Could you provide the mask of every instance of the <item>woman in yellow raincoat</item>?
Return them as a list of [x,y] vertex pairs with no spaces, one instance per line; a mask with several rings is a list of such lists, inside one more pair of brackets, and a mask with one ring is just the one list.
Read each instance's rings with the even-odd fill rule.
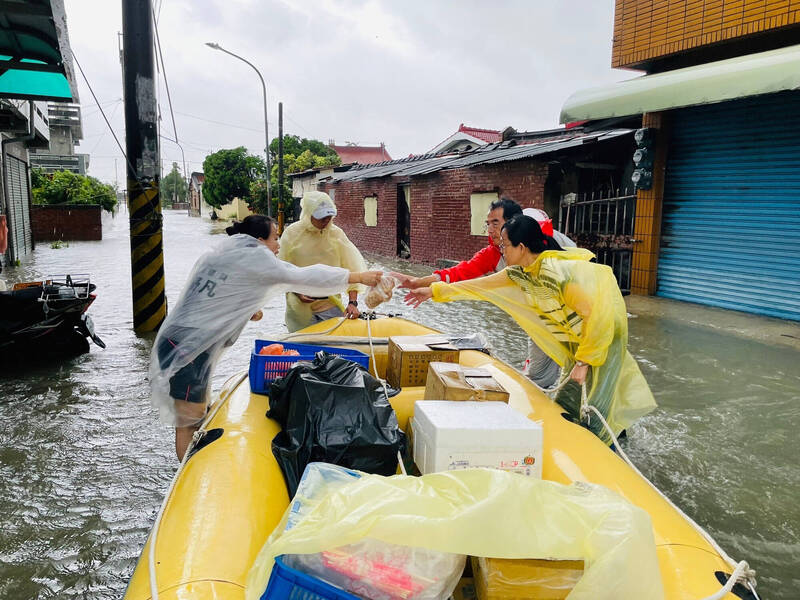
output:
[[[562,377],[570,380],[558,393],[555,399],[575,418],[579,416],[580,386],[586,382],[589,402],[602,413],[616,435],[656,407],[653,396],[635,361],[627,350],[627,315],[625,305],[612,271],[608,266],[589,262],[595,256],[587,250],[576,248],[562,249],[551,237],[544,235],[535,219],[521,215],[507,221],[501,233],[501,247],[508,267],[499,273],[482,278],[450,284],[440,283],[408,292],[406,303],[417,306],[428,298],[441,303],[457,300],[484,300],[494,304],[512,316],[540,348],[562,367]],[[608,444],[612,440],[598,419],[592,419],[589,428]]]
[[[301,215],[299,221],[288,226],[281,236],[279,258],[300,267],[316,264],[323,264],[360,272],[366,270],[366,264],[360,252],[341,229],[331,222],[338,212],[333,201],[325,192],[312,191],[305,193],[301,201]],[[356,318],[360,315],[357,304],[357,296],[362,287],[354,284],[348,288],[348,304],[344,305],[339,295],[317,298],[289,292],[286,297],[286,323],[289,331],[293,332],[317,322],[345,315],[349,318]]]

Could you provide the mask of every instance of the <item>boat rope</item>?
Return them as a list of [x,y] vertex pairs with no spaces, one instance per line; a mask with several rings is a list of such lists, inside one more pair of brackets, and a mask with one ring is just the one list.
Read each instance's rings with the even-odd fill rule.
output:
[[[185,453],[165,495],[155,520],[150,538],[150,543],[148,555],[148,565],[151,600],[158,600],[159,596],[157,583],[155,553],[157,538],[161,520],[167,504],[178,479],[186,463],[192,454],[191,451],[206,431],[207,426],[230,396],[231,392],[213,406],[197,430],[193,434],[191,442]],[[242,372],[235,383],[228,388],[232,391],[248,376],[248,372]]]
[[[747,586],[755,599],[760,600],[755,589],[756,585],[755,572],[744,560],[738,562],[731,558],[709,533],[673,502],[638,469],[628,457],[622,448],[614,432],[600,411],[588,402],[588,395],[585,381],[581,386],[580,420],[588,425],[593,413],[598,417],[612,440],[615,450],[624,461],[657,493],[677,512],[710,544],[723,560],[729,564],[733,571],[725,584],[719,591],[701,600],[720,600],[731,591],[736,583],[741,583]],[[555,401],[555,395],[571,381],[570,377],[565,377],[561,382],[547,391],[550,398]]]
[[347,317],[343,316],[338,318],[337,322],[333,326],[326,330],[321,332],[305,333],[301,332],[292,333],[287,335],[282,338],[282,341],[287,341],[292,339],[304,337],[309,336],[319,336],[326,335],[332,332],[344,323]]
[[[368,317],[366,320],[367,326],[367,338],[369,343],[370,353],[374,375],[375,377],[382,385],[386,402],[390,404],[385,380],[379,377],[377,367],[373,344],[373,338],[371,332],[371,327],[370,323],[372,319]],[[407,472],[402,457],[400,450],[398,450],[397,453],[398,464],[402,475],[407,476]]]

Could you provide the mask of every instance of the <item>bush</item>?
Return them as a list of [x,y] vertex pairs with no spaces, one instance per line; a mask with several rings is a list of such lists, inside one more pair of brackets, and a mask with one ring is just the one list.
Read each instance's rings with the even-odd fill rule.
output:
[[32,195],[34,204],[47,205],[67,204],[76,205],[99,205],[106,211],[112,211],[117,204],[116,193],[112,186],[104,183],[93,177],[80,175],[69,171],[59,171],[52,174],[44,174],[39,168],[31,171]]

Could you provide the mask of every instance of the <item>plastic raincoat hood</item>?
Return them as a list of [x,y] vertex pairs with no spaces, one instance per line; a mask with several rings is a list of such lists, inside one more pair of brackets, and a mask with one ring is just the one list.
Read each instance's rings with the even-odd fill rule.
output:
[[[323,201],[333,203],[329,195],[322,192],[312,191],[305,193],[301,201],[301,215],[299,221],[288,226],[281,237],[280,244],[279,258],[300,267],[316,264],[322,264],[344,268],[352,272],[366,271],[366,264],[360,252],[348,238],[343,230],[334,224],[333,219],[322,231],[314,226],[311,220],[311,215]],[[320,305],[327,307],[336,305],[343,309],[340,296],[332,296],[325,300],[310,304],[303,303],[293,294],[288,294],[287,298],[286,321],[289,331],[295,331],[311,324],[313,312],[323,309]],[[362,286],[351,285],[348,290],[364,291]]]

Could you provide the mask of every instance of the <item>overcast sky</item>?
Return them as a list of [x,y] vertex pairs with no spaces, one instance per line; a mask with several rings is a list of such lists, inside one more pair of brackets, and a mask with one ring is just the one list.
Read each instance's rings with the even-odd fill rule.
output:
[[[530,130],[556,128],[562,102],[576,90],[631,77],[635,73],[610,69],[614,0],[402,0],[153,0],[178,133],[190,172],[202,170],[202,161],[209,152],[244,145],[253,153],[264,152],[263,94],[256,74],[244,63],[203,45],[211,40],[257,65],[267,82],[270,138],[277,137],[277,102],[284,102],[284,132],[317,139],[373,145],[384,142],[393,159],[423,153],[456,131],[460,123],[480,128]],[[65,0],[72,48],[124,148],[122,89],[117,33],[121,30],[121,0]],[[90,174],[124,187],[124,161],[83,79],[78,75],[84,135],[78,151],[90,154]],[[162,74],[159,85],[163,135],[174,136]],[[177,145],[162,139],[161,156],[166,168],[182,158]]]

